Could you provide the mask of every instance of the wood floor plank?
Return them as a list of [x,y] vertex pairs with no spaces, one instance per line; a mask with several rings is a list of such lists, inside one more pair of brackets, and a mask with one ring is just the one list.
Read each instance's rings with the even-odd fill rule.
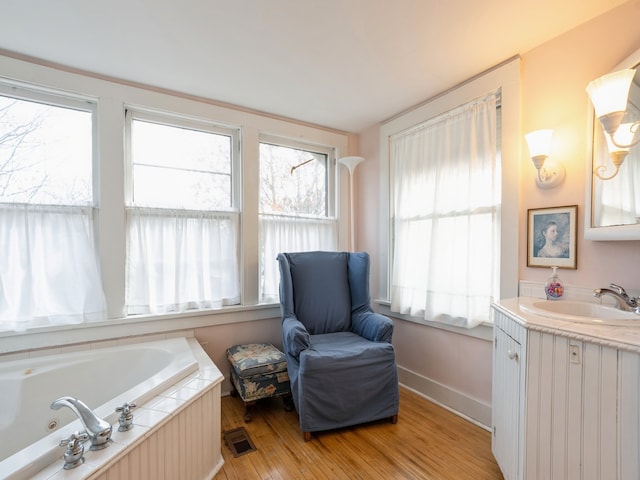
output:
[[222,402],[222,431],[244,427],[258,450],[235,458],[223,442],[223,456],[225,464],[214,480],[351,480],[355,479],[372,480],[406,479],[413,480],[499,480],[503,478],[491,453],[491,438],[489,432],[406,389],[401,387],[399,422],[395,424],[383,421],[328,432],[314,433],[311,442],[304,442],[295,411],[286,412],[280,398],[262,400],[254,407],[252,422],[244,423],[244,406],[238,397],[223,397]]

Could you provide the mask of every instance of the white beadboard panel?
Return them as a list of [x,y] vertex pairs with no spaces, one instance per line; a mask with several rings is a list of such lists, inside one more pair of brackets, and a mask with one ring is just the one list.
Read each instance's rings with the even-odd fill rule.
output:
[[615,349],[600,347],[601,357],[601,368],[602,376],[600,389],[602,400],[600,406],[600,411],[594,413],[599,417],[601,422],[600,429],[600,448],[601,468],[600,479],[619,478],[617,463],[617,453],[619,450],[617,430],[619,426],[619,418],[617,414],[617,402],[619,390],[618,367],[618,353]]
[[526,453],[524,467],[523,465],[524,478],[539,478],[537,469],[538,465],[536,455],[531,455],[530,452],[537,448],[539,435],[539,426],[538,419],[542,420],[540,414],[540,397],[544,394],[539,380],[541,376],[541,342],[538,338],[542,335],[538,332],[528,332],[526,367],[526,373],[527,383],[525,393],[527,398],[525,410],[525,417],[524,448]]
[[207,480],[213,477],[223,463],[220,447],[220,383],[207,391],[178,413],[172,416],[158,429],[110,466],[106,470],[88,478],[92,480],[173,480],[178,479]]
[[618,405],[620,420],[619,445],[620,479],[640,479],[640,434],[639,430],[640,420],[640,356],[634,353],[626,352],[620,352],[620,372],[619,376],[621,386]]
[[568,480],[577,480],[581,478],[581,452],[582,454],[581,442],[583,427],[582,395],[583,387],[582,363],[584,355],[584,344],[576,340],[565,339],[569,347],[576,353],[575,358],[569,351],[568,360],[568,369],[569,375],[567,383],[566,420],[566,475],[559,478],[565,478]]
[[599,445],[600,429],[601,419],[592,413],[600,411],[600,404],[601,380],[602,374],[599,361],[600,347],[596,345],[587,344],[585,349],[584,362],[584,370],[589,374],[584,376],[583,406],[584,411],[583,416],[593,415],[589,420],[584,422],[584,428],[582,441],[583,447],[583,478],[586,480],[593,479],[597,479],[600,471]]
[[552,478],[566,478],[567,438],[568,434],[567,411],[570,406],[568,402],[569,352],[568,342],[566,338],[549,336],[553,342],[553,351],[551,376],[551,399],[552,411],[550,421],[550,440],[549,445],[550,449]]
[[519,476],[519,465],[523,465],[519,460],[520,442],[512,439],[520,439],[521,421],[520,380],[524,376],[521,368],[522,350],[521,345],[508,335],[501,328],[496,327],[495,332],[493,381],[496,387],[493,391],[493,422],[492,451],[502,469],[505,480],[516,480]]

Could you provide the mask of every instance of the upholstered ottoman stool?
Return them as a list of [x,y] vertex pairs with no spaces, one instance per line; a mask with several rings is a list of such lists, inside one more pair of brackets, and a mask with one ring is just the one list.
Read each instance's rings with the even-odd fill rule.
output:
[[243,344],[234,346],[227,349],[227,358],[231,366],[230,374],[232,386],[231,395],[239,394],[245,405],[244,421],[251,422],[251,408],[255,405],[256,401],[265,398],[282,395],[287,412],[292,409],[292,402],[290,396],[290,386],[285,355],[271,344],[265,343]]

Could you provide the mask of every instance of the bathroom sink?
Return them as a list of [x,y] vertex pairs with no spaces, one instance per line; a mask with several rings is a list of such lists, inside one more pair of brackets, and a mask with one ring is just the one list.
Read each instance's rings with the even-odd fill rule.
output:
[[586,323],[594,323],[607,325],[630,326],[640,326],[640,315],[609,306],[593,303],[577,301],[561,300],[546,300],[530,298],[523,298],[519,299],[519,307],[525,312],[566,321]]

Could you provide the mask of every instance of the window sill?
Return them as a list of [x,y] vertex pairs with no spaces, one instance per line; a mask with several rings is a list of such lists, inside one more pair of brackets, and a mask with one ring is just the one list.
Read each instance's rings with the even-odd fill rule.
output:
[[0,355],[25,350],[48,348],[73,344],[156,334],[164,334],[170,332],[235,323],[280,318],[280,304],[273,303],[247,306],[232,306],[215,309],[156,315],[139,315],[97,322],[41,327],[20,332],[10,331],[0,331]]
[[493,324],[490,322],[485,322],[475,327],[470,329],[449,325],[444,323],[431,321],[420,318],[394,312],[390,311],[390,302],[382,300],[375,300],[375,304],[379,307],[379,313],[395,319],[416,323],[430,327],[448,331],[458,334],[489,341],[493,341]]

